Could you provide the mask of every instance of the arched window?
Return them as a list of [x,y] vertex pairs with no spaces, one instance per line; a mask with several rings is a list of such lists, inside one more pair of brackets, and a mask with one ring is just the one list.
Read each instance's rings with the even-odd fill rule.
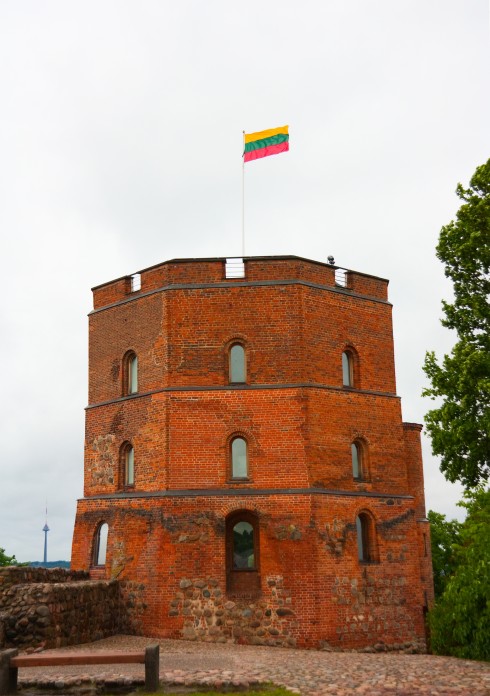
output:
[[235,523],[232,530],[233,542],[233,570],[251,569],[255,569],[254,527],[249,522],[242,520]]
[[246,373],[245,350],[242,344],[236,343],[231,346],[229,353],[229,383],[244,383],[246,380]]
[[93,549],[93,564],[96,566],[104,566],[106,562],[107,544],[109,527],[107,523],[104,522],[99,525],[95,533]]
[[130,356],[128,363],[128,394],[132,394],[137,393],[138,389],[138,359],[136,353]]
[[353,355],[350,350],[347,350],[342,353],[342,372],[343,386],[352,387],[354,386],[354,374]]
[[242,437],[234,437],[231,441],[230,447],[231,461],[231,477],[234,479],[243,479],[248,477],[248,468],[247,445],[246,440]]
[[135,480],[135,473],[134,450],[133,446],[128,441],[122,445],[120,452],[120,461],[122,481],[124,486],[134,486]]
[[377,551],[375,530],[375,526],[373,518],[365,512],[361,512],[356,518],[357,545],[359,562],[376,562],[377,558]]
[[242,510],[233,513],[226,519],[226,533],[227,585],[228,592],[237,592],[242,595],[255,594],[260,591],[259,562],[259,528],[257,514],[247,510]]
[[361,441],[354,441],[351,445],[352,471],[354,479],[359,480],[368,480],[367,456],[366,447]]
[[137,356],[133,351],[129,351],[123,358],[123,395],[130,395],[138,392],[138,360]]

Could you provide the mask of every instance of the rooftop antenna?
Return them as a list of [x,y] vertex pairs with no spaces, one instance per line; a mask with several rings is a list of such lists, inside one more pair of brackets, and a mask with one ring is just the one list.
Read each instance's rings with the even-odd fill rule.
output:
[[44,557],[43,562],[45,566],[47,563],[47,533],[50,531],[47,522],[47,500],[46,502],[46,509],[45,524],[42,531],[43,531],[45,536],[44,543]]

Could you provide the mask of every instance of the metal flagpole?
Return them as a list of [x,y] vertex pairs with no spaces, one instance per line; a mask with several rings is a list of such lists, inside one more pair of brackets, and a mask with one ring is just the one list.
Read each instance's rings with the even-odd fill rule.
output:
[[244,156],[245,152],[245,131],[243,131],[243,143],[242,166],[242,257],[246,256],[245,255],[245,213],[244,208],[245,204],[244,200],[245,190],[245,182],[244,178],[245,170],[244,164],[245,164]]

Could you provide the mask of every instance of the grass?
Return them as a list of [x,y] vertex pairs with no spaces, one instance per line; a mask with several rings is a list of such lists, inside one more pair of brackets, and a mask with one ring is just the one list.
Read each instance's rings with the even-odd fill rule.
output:
[[[223,693],[235,693],[241,696],[293,696],[293,693],[284,688],[272,684],[270,685],[262,685],[256,689],[249,689],[245,690],[237,689],[209,690],[204,691],[188,690],[184,687],[172,689],[172,687],[168,688],[163,687],[156,692],[150,693],[146,692],[143,687],[131,692],[125,694],[128,696],[163,696],[173,694],[185,694],[185,696],[216,696]],[[110,694],[105,695],[110,696]]]
[[[271,686],[270,688],[262,687],[259,689],[235,690],[234,693],[238,693],[242,696],[292,696],[293,693],[281,687]],[[224,693],[219,691],[192,691],[185,696],[216,696],[217,693]],[[233,691],[227,691],[227,693],[233,693]],[[162,691],[162,694],[169,692]]]

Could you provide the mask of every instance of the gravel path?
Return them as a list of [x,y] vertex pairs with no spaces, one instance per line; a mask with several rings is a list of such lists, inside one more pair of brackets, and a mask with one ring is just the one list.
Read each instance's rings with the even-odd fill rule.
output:
[[[372,696],[427,694],[434,696],[490,696],[490,664],[428,655],[342,653],[235,645],[231,644],[196,643],[129,636],[117,636],[90,644],[61,649],[62,651],[97,650],[126,650],[142,648],[158,641],[160,645],[160,678],[162,683],[176,685],[244,686],[267,682],[279,684],[305,696],[320,696],[332,694],[339,696],[363,695]],[[25,687],[50,685],[60,694],[71,685],[103,680],[114,685],[143,683],[144,669],[143,665],[93,666],[89,667],[65,667],[19,669],[19,684]]]

